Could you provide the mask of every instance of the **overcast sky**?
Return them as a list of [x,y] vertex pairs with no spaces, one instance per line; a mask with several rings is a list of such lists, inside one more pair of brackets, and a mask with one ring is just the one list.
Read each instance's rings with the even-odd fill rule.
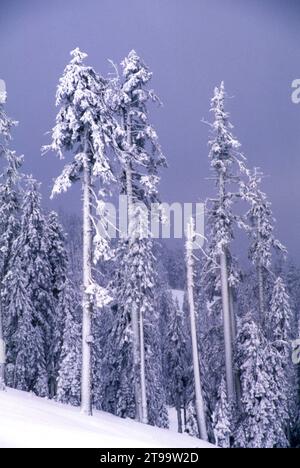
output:
[[40,147],[51,139],[45,133],[53,127],[55,117],[54,98],[57,81],[69,59],[69,51],[77,46],[89,54],[89,63],[105,75],[109,70],[108,57],[118,63],[133,47],[141,55],[154,73],[152,85],[163,101],[164,107],[153,111],[153,118],[170,167],[164,172],[161,186],[162,198],[166,201],[194,202],[203,200],[211,192],[207,154],[208,127],[201,122],[203,117],[209,119],[209,102],[215,85],[224,80],[230,99],[228,104],[235,130],[251,166],[259,166],[268,176],[263,185],[273,203],[274,213],[278,221],[278,232],[294,256],[300,257],[299,240],[300,236],[299,189],[300,175],[300,107],[291,102],[291,82],[300,76],[300,1],[294,0],[52,0],[0,0],[0,78],[5,79],[9,96],[8,113],[21,122],[14,136],[14,147],[26,157],[25,169],[43,182],[44,201],[47,206],[56,208],[60,205],[72,212],[78,210],[78,191],[74,191],[55,202],[49,201],[52,179],[60,173],[61,164],[52,154],[41,158]]

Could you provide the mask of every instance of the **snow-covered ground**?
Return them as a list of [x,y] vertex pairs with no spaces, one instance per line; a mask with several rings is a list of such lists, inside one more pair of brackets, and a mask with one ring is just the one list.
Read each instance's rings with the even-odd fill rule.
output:
[[10,389],[6,392],[0,392],[0,448],[130,448],[157,448],[161,447],[172,448],[211,448],[212,446],[187,435],[181,435],[171,431],[151,427],[139,424],[131,420],[124,420],[103,412],[98,412],[92,417],[82,415],[79,409],[63,405],[36,397],[28,393],[12,390]]

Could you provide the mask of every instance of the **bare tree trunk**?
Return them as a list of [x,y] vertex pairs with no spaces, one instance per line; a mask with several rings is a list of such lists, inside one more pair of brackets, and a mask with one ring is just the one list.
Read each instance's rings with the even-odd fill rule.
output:
[[[232,288],[229,288],[229,299],[230,305],[231,325],[232,335],[233,349],[235,349],[235,347],[237,336],[237,327],[235,311],[234,302],[233,292]],[[240,378],[239,372],[236,370],[234,371],[235,381],[235,395],[237,400],[237,404],[240,410],[241,408],[241,402],[242,394]]]
[[177,414],[178,428],[178,433],[183,433],[182,413],[181,402],[180,403],[180,398],[177,398],[176,407]]
[[91,394],[92,388],[91,351],[92,338],[91,334],[92,326],[91,326],[93,307],[92,301],[90,295],[86,292],[92,281],[92,235],[91,212],[91,168],[89,163],[89,159],[86,145],[85,152],[86,155],[83,166],[83,290],[83,311],[82,334],[82,370],[81,393],[81,410],[84,414],[92,416],[92,398]]
[[257,269],[258,279],[259,299],[259,315],[260,323],[263,324],[265,315],[264,296],[264,281],[263,268],[262,266],[258,266]]
[[[134,373],[134,385],[136,409],[136,420],[141,422],[143,417],[142,400],[142,394],[140,378],[141,372],[141,357],[140,352],[141,348],[140,343],[139,314],[137,308],[133,303],[131,314],[132,329]],[[134,205],[132,179],[132,169],[129,161],[126,166],[126,188],[128,203],[128,220],[129,248],[134,241],[133,225]],[[124,115],[124,123],[127,134],[127,142],[130,147],[131,145],[131,121],[129,115]],[[143,363],[143,367],[145,368],[145,363]],[[143,320],[142,325],[143,327]]]
[[5,364],[6,360],[5,351],[5,346],[3,330],[3,318],[1,298],[0,300],[0,391],[4,391],[5,389]]
[[[232,333],[232,327],[233,325],[231,317],[230,304],[229,289],[228,276],[227,253],[226,248],[223,247],[220,257],[221,281],[222,304],[223,314],[223,327],[224,333],[225,355],[225,362],[226,378],[228,398],[230,402],[235,402],[236,398],[235,397],[234,376],[233,369],[233,356]],[[224,207],[225,195],[225,182],[223,174],[221,172],[219,182],[219,189],[220,205]]]
[[140,312],[140,350],[141,360],[140,364],[141,378],[141,397],[142,415],[141,422],[145,424],[148,424],[148,413],[147,400],[146,383],[145,360],[145,353],[144,330],[144,325],[143,314],[144,313]]
[[234,375],[233,374],[233,359],[232,342],[232,338],[231,333],[232,325],[229,302],[228,270],[227,269],[227,257],[225,252],[223,251],[220,256],[221,280],[222,297],[223,315],[224,340],[225,346],[225,362],[226,378],[228,397],[229,401],[234,402],[235,400]]
[[195,391],[196,403],[196,410],[198,430],[201,439],[208,442],[208,438],[204,401],[202,391],[198,345],[196,326],[194,295],[194,273],[193,250],[192,241],[193,243],[193,223],[188,227],[187,238],[187,280],[188,296],[190,316],[191,335],[192,343],[193,366],[194,372]]
[[229,304],[230,308],[231,326],[231,330],[233,346],[234,347],[237,336],[237,330],[236,319],[235,315],[234,304],[233,291],[231,287],[229,287]]

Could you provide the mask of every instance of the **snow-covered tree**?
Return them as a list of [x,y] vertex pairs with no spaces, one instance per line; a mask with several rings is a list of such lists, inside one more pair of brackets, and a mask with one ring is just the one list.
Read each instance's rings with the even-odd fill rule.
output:
[[92,373],[91,369],[92,317],[95,294],[104,307],[109,299],[105,291],[94,283],[92,274],[93,252],[93,237],[92,208],[94,200],[93,195],[93,184],[98,181],[102,186],[111,183],[114,179],[106,149],[112,140],[113,120],[105,101],[105,96],[107,89],[107,82],[90,67],[84,64],[84,60],[88,56],[77,48],[71,52],[72,59],[65,69],[58,86],[56,98],[56,105],[60,108],[52,134],[52,143],[49,148],[56,152],[62,160],[65,152],[74,154],[73,160],[65,166],[61,175],[56,181],[53,190],[53,195],[67,190],[77,180],[82,179],[83,201],[83,310],[82,333],[82,388],[81,401],[82,411],[87,415],[92,415],[91,380]]
[[178,301],[172,303],[171,313],[168,318],[168,329],[166,338],[165,349],[166,354],[165,359],[166,363],[165,367],[165,371],[167,374],[167,389],[169,402],[175,406],[177,412],[178,424],[178,432],[183,433],[182,410],[185,406],[187,399],[187,390],[189,378],[189,356],[186,329],[183,311],[180,308]]
[[[128,231],[124,240],[120,242],[118,255],[120,259],[116,293],[115,296],[118,303],[116,320],[120,322],[113,327],[112,332],[119,344],[127,337],[124,342],[127,348],[127,340],[131,340],[133,358],[132,373],[122,373],[126,382],[120,382],[119,389],[124,388],[128,396],[128,377],[134,386],[135,412],[136,419],[144,422],[148,420],[148,406],[147,401],[155,395],[147,395],[146,382],[147,378],[145,360],[146,354],[143,342],[145,333],[144,326],[144,320],[150,320],[153,301],[150,294],[151,271],[153,260],[149,264],[152,247],[147,230],[143,229],[144,235],[139,235],[139,226],[141,214],[136,206],[141,202],[147,206],[157,199],[157,187],[159,180],[158,169],[166,164],[159,145],[157,134],[149,122],[148,111],[148,103],[158,100],[148,86],[152,74],[135,51],[131,51],[122,63],[123,78],[115,81],[110,97],[110,102],[119,118],[121,125],[120,131],[115,137],[115,143],[121,165],[121,192],[127,196],[128,204]],[[149,275],[142,279],[141,272],[145,268],[149,270]],[[121,399],[122,391],[118,390]],[[123,330],[119,327],[123,324]]]
[[11,137],[11,131],[18,123],[9,118],[6,114],[4,106],[6,101],[6,92],[1,95],[0,104],[0,156],[1,160],[0,179],[0,390],[5,389],[5,360],[4,323],[4,313],[2,300],[3,288],[3,281],[8,269],[8,265],[11,257],[12,250],[12,246],[18,232],[19,224],[18,215],[19,217],[19,196],[18,192],[19,172],[22,162],[22,157],[19,157],[15,152],[10,149],[9,144]]
[[31,389],[41,396],[49,396],[49,386],[48,377],[52,359],[52,334],[54,319],[54,309],[51,279],[51,267],[48,256],[49,250],[49,241],[47,225],[47,221],[41,209],[41,197],[39,191],[39,185],[34,179],[29,178],[22,206],[22,213],[19,234],[13,245],[13,256],[9,264],[8,272],[4,280],[5,286],[4,300],[6,305],[8,326],[6,331],[8,352],[12,357],[12,363],[15,364],[17,356],[10,351],[12,336],[18,332],[17,325],[10,315],[13,311],[14,296],[12,296],[12,289],[9,285],[10,277],[15,275],[15,268],[21,268],[23,273],[26,292],[30,301],[32,313],[31,324],[35,331],[35,359],[33,371],[35,376]]
[[292,319],[292,313],[290,304],[290,300],[283,278],[276,278],[270,306],[266,314],[265,325],[268,338],[280,355],[280,371],[279,375],[282,375],[281,389],[282,395],[282,421],[286,423],[287,436],[290,436],[290,429],[297,415],[296,404],[297,398],[295,392],[295,387],[296,377],[294,368],[292,364],[290,344],[292,337],[291,327]]
[[[35,327],[33,322],[34,316],[34,311],[28,287],[28,279],[23,269],[21,259],[16,257],[13,267],[6,276],[4,283],[6,290],[5,299],[5,306],[7,318],[6,322],[9,335],[7,338],[8,345],[7,350],[7,365],[10,369],[8,381],[9,386],[24,391],[33,391],[38,378],[42,376],[45,386],[47,382],[46,378],[42,336],[38,327]],[[38,366],[42,363],[42,369]],[[41,371],[41,375],[39,376],[39,371]]]
[[51,267],[51,293],[53,297],[53,306],[55,311],[53,319],[53,324],[51,332],[51,359],[48,370],[49,375],[50,397],[56,395],[56,387],[60,357],[62,349],[64,324],[65,316],[64,299],[65,289],[68,276],[68,258],[66,248],[66,236],[59,222],[57,213],[51,212],[47,219],[47,233],[49,245],[49,251],[47,256]]
[[59,308],[64,312],[63,335],[62,340],[63,342],[60,357],[57,384],[57,393],[56,397],[57,401],[75,406],[80,406],[81,379],[82,351],[80,313],[78,310],[79,305],[76,300],[76,295],[73,286],[67,281],[59,295]]
[[219,390],[218,395],[218,400],[214,412],[212,416],[214,434],[216,445],[222,448],[230,448],[231,426],[231,409],[228,400],[227,396],[226,383],[223,377]]
[[[147,420],[150,424],[165,427],[167,423],[167,415],[165,405],[166,401],[163,384],[160,334],[159,325],[159,318],[155,306],[154,290],[158,287],[154,271],[154,259],[152,251],[152,239],[135,239],[134,246],[127,250],[125,243],[123,247],[126,251],[119,257],[121,262],[118,266],[115,276],[113,288],[115,292],[116,304],[114,308],[112,328],[105,349],[103,376],[104,384],[104,409],[120,416],[136,418],[136,398],[141,399],[141,394],[135,395],[134,378],[145,380],[144,384],[147,392],[144,398],[147,406],[142,414],[147,415]],[[132,332],[132,307],[136,307],[139,311],[139,318],[143,316],[139,323],[139,338],[144,354],[141,361],[145,363],[143,369],[141,364],[135,373],[134,368]],[[140,399],[137,404],[142,404]]]
[[281,448],[288,447],[289,443],[286,437],[285,430],[285,420],[283,417],[284,407],[282,397],[282,385],[284,381],[284,377],[281,365],[281,357],[277,350],[272,346],[264,336],[258,325],[254,322],[251,316],[247,316],[244,321],[238,336],[238,356],[241,375],[242,393],[243,415],[241,422],[235,435],[235,444],[237,447],[252,448]]
[[270,307],[267,312],[266,319],[266,326],[268,338],[273,342],[277,342],[279,346],[285,347],[289,347],[289,341],[291,338],[291,325],[292,313],[290,305],[290,300],[283,279],[279,277],[275,282]]
[[[236,287],[239,278],[230,249],[230,245],[232,241],[234,228],[237,218],[233,211],[233,204],[236,200],[240,188],[235,186],[240,180],[241,174],[245,171],[243,157],[239,152],[240,144],[232,134],[232,125],[229,121],[229,115],[225,109],[225,94],[224,82],[219,88],[215,88],[214,96],[211,105],[211,111],[214,116],[214,121],[211,125],[212,137],[209,143],[210,149],[209,158],[217,189],[217,197],[207,202],[207,215],[209,230],[209,241],[206,253],[206,259],[203,271],[203,279],[205,287],[208,311],[213,321],[211,329],[217,331],[221,317],[223,318],[223,330],[225,354],[226,381],[229,402],[235,400],[235,379],[233,369],[233,325],[235,320],[231,298],[232,288]],[[215,343],[219,348],[222,344]],[[233,186],[235,192],[231,191]],[[220,349],[216,353],[220,354]]]
[[259,304],[260,319],[263,324],[265,317],[265,311],[268,300],[266,292],[266,277],[270,271],[272,266],[272,250],[279,252],[286,253],[286,249],[274,235],[274,220],[270,203],[267,198],[266,194],[261,189],[263,174],[256,169],[253,171],[246,170],[248,181],[241,183],[241,197],[248,202],[250,208],[245,217],[246,223],[246,228],[250,236],[251,242],[249,253],[249,257],[257,270],[258,280]]

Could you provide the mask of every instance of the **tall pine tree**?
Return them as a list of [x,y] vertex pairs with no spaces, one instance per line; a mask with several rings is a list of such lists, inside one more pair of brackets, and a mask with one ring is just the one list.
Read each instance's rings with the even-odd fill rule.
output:
[[56,105],[60,108],[52,134],[52,144],[48,148],[58,153],[62,160],[65,152],[71,152],[74,156],[73,160],[66,165],[61,175],[57,180],[53,189],[53,195],[68,190],[73,183],[81,179],[83,195],[83,293],[82,350],[82,380],[81,401],[82,411],[88,415],[92,415],[92,354],[91,350],[92,338],[92,320],[94,296],[98,297],[104,306],[108,300],[108,296],[104,290],[94,283],[92,272],[93,254],[93,227],[92,223],[93,203],[93,189],[94,183],[99,181],[103,190],[103,185],[110,184],[114,179],[106,149],[112,140],[113,126],[113,120],[105,101],[105,96],[107,89],[107,82],[91,67],[85,65],[84,60],[88,56],[77,48],[71,52],[72,59],[65,69],[58,86],[56,98]]
[[3,301],[3,281],[8,271],[8,267],[12,253],[12,245],[18,233],[19,227],[19,210],[20,206],[19,199],[19,189],[18,185],[20,178],[19,170],[22,163],[22,157],[19,157],[15,152],[10,149],[9,144],[11,137],[11,131],[18,123],[9,118],[6,114],[4,106],[6,102],[6,90],[0,95],[0,156],[1,160],[0,181],[0,391],[5,389],[5,351],[6,345],[4,339],[4,325],[5,317]]

